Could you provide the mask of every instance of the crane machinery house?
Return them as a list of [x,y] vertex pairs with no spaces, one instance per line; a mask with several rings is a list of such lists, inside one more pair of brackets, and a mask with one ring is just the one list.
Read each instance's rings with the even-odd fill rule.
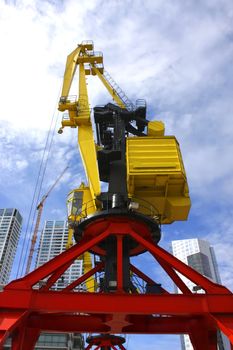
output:
[[[191,206],[186,175],[178,142],[174,136],[164,136],[165,130],[163,122],[159,121],[150,121],[146,119],[146,104],[144,100],[137,100],[134,105],[103,67],[103,54],[94,51],[93,42],[86,41],[81,44],[68,56],[65,70],[62,93],[59,105],[59,110],[65,112],[59,132],[62,133],[64,127],[78,128],[78,142],[84,165],[89,182],[87,186],[83,184],[69,195],[69,207],[74,207],[69,213],[69,219],[71,223],[77,223],[86,216],[99,212],[113,209],[124,212],[136,212],[147,217],[161,224],[169,224],[178,220],[186,220]],[[86,78],[90,74],[98,77],[110,94],[115,103],[109,103],[104,106],[94,107],[94,119],[96,131],[96,140],[94,140],[90,114]],[[79,69],[79,95],[77,99],[68,95],[77,66]],[[101,192],[100,181],[106,182],[108,186],[108,192]]]

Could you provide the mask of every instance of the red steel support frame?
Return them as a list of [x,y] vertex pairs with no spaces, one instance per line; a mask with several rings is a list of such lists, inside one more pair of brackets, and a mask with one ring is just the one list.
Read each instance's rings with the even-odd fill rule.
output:
[[[94,333],[107,334],[121,333],[126,334],[189,334],[195,350],[217,350],[217,338],[216,333],[219,328],[229,339],[233,345],[233,294],[225,287],[212,282],[174,257],[163,249],[134,231],[127,223],[116,223],[109,225],[104,232],[93,238],[89,237],[22,278],[9,283],[0,294],[0,350],[8,336],[12,336],[12,350],[32,350],[41,331]],[[78,291],[77,287],[93,274],[104,269],[104,263],[100,263],[79,279],[60,291],[51,290],[52,286],[76,258],[97,245],[111,235],[116,236],[117,244],[117,288],[115,292],[107,293],[100,292],[92,293]],[[153,256],[182,292],[182,294],[173,294],[161,288],[161,294],[141,294],[124,292],[122,287],[123,275],[122,261],[123,255],[122,241],[127,234]],[[177,272],[183,275],[204,290],[204,294],[195,294],[190,291],[180,278]],[[146,282],[150,284],[154,282],[151,278],[134,266],[130,265],[131,271]],[[119,349],[125,349],[123,345],[119,345]],[[112,345],[113,349],[117,349],[117,345]],[[44,285],[39,288],[41,280]]]

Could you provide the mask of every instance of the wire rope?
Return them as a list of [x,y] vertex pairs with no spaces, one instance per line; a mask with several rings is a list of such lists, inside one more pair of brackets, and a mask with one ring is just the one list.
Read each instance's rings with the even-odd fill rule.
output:
[[[28,252],[29,247],[33,232],[33,227],[35,220],[38,201],[39,203],[40,194],[48,162],[49,155],[53,142],[53,140],[59,114],[57,112],[56,122],[54,123],[55,117],[55,106],[54,111],[47,134],[45,144],[42,155],[41,159],[38,173],[35,185],[31,203],[28,217],[25,232],[23,239],[22,247],[20,255],[18,267],[16,275],[16,278],[21,277],[23,274],[26,263]],[[60,87],[56,102],[56,106],[60,93],[61,89]],[[51,138],[51,132],[53,126],[53,134]],[[47,158],[45,157],[47,153]],[[26,251],[24,250],[26,246]],[[34,211],[33,209],[34,206]],[[30,226],[30,231],[29,229]]]
[[[52,133],[52,135],[50,138],[50,140],[47,151],[47,156],[44,163],[41,179],[38,190],[37,198],[35,203],[37,207],[38,202],[39,203],[41,196],[41,192],[47,168],[48,162],[50,156],[51,150],[53,144],[56,126],[57,126],[58,116],[59,114],[57,113],[56,121],[55,121]],[[31,238],[33,234],[33,229],[35,225],[37,210],[37,208],[35,207],[34,213],[33,214],[33,218],[31,223],[31,227],[29,232],[31,233],[30,235],[30,239],[27,240],[27,242],[26,249],[22,266],[22,275],[26,267],[27,257],[28,257],[30,244]],[[51,134],[51,130],[50,128],[50,132]]]

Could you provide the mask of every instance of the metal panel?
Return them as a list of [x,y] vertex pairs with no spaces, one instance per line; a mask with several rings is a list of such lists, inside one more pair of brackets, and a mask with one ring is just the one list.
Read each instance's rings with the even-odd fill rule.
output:
[[189,196],[187,180],[178,142],[174,136],[164,136],[162,137],[133,137],[127,139],[127,148],[126,152],[127,166],[127,179],[129,195],[139,203],[139,211],[148,215],[148,209],[145,213],[146,202],[154,208],[151,212],[151,217],[155,211],[160,218],[162,223],[170,223],[177,220],[186,220],[188,215],[191,204]]

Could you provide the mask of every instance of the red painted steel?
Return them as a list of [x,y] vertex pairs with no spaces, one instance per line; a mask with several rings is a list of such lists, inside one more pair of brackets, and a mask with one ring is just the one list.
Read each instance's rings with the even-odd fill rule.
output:
[[[227,288],[212,282],[195,271],[158,246],[132,229],[132,223],[128,225],[124,217],[124,222],[116,221],[95,237],[90,235],[74,246],[21,279],[13,281],[4,288],[0,295],[0,350],[9,334],[13,337],[12,350],[32,350],[40,331],[79,332],[109,334],[119,333],[130,334],[136,333],[141,334],[189,334],[195,350],[216,350],[216,332],[219,328],[225,333],[233,345],[233,295]],[[92,293],[75,291],[74,288],[84,282],[93,274],[104,269],[104,262],[99,263],[88,273],[62,290],[56,291],[51,289],[52,285],[79,255],[96,247],[111,235],[115,235],[117,242],[117,256],[118,264],[117,277],[118,287],[115,292],[107,293],[100,292]],[[129,236],[137,242],[140,249],[148,251],[169,275],[184,294],[174,294],[162,289],[160,294],[147,294],[127,293],[122,291],[123,275],[123,264],[122,243],[125,236]],[[204,294],[195,294],[183,286],[177,272],[182,274],[207,292]],[[131,271],[148,283],[153,285],[154,281],[151,278],[134,266],[130,265]],[[120,345],[121,350],[126,348]]]

